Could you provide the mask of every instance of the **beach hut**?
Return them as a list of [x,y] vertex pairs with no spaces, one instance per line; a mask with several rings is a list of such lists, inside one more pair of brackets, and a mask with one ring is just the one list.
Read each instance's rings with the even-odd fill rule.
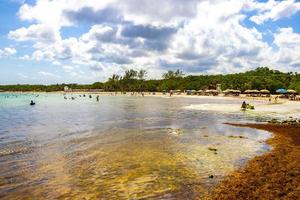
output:
[[248,94],[252,91],[250,90],[245,90],[244,93],[246,94]]
[[228,90],[223,91],[226,97],[227,96],[239,96],[241,92],[240,90],[226,89]]
[[220,93],[216,90],[206,90],[205,93],[206,96],[216,96]]
[[266,89],[262,89],[264,90],[260,90],[260,93],[262,97],[270,97],[270,91]]
[[202,90],[198,90],[197,93],[199,96],[204,94],[204,91]]
[[260,91],[258,90],[252,90],[250,94],[250,96],[254,97],[258,97],[260,95]]
[[260,92],[261,91],[255,90],[247,90],[243,92],[246,94],[247,94],[247,96],[255,97],[259,96]]
[[288,92],[286,93],[291,94],[297,94],[297,91],[290,89],[286,91]]

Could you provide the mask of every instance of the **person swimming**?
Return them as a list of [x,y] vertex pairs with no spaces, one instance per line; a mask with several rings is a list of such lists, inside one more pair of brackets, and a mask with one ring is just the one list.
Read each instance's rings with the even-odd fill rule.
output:
[[32,99],[30,103],[31,106],[35,105],[35,101],[34,103]]

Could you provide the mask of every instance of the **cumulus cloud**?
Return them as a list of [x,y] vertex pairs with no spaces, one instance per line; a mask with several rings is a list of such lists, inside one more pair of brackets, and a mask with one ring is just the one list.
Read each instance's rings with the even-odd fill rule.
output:
[[17,76],[24,79],[28,79],[30,77],[22,73],[18,73]]
[[39,71],[41,72],[38,72],[38,74],[46,77],[59,78],[60,78],[60,76],[50,72]]
[[296,13],[300,10],[300,2],[295,2],[297,1],[293,0],[277,1],[271,0],[267,3],[269,4],[268,7],[264,6],[258,6],[259,10],[261,13],[255,16],[253,16],[249,19],[252,21],[258,24],[261,24],[268,20],[276,21],[277,20],[283,18],[289,17]]
[[27,28],[23,27],[13,31],[10,31],[8,35],[9,38],[12,39],[19,41],[32,41],[42,43],[52,43],[60,39],[60,36],[58,30],[56,30],[49,26],[42,24],[33,24],[35,25],[31,25],[28,27]]
[[[253,0],[189,0],[185,1],[177,0],[166,0],[156,3],[146,0],[105,0],[101,1],[87,0],[37,0],[35,4],[24,4],[20,9],[18,14],[21,20],[29,22],[29,26],[10,31],[8,37],[17,41],[33,41],[33,53],[25,58],[36,60],[46,60],[56,65],[60,65],[66,73],[80,76],[80,67],[87,67],[96,74],[100,72],[104,78],[113,73],[119,73],[129,68],[144,68],[148,70],[150,77],[157,77],[159,73],[165,70],[180,68],[189,73],[224,73],[244,71],[262,65],[273,65],[283,69],[286,64],[297,65],[300,55],[294,52],[299,52],[298,34],[291,29],[279,29],[276,33],[272,33],[274,37],[274,44],[269,44],[263,40],[263,33],[255,28],[248,28],[244,22],[246,18],[260,24],[268,20],[274,21],[295,14],[299,9],[299,3],[292,0],[282,1],[271,0],[264,2]],[[81,25],[90,26],[89,30],[79,36],[73,37],[63,37],[64,27],[71,27],[75,29]],[[69,65],[63,65],[62,62],[69,62]],[[293,38],[284,41],[285,37]],[[75,70],[73,66],[77,66]]]
[[291,71],[293,67],[300,69],[300,34],[294,32],[293,28],[282,28],[278,30],[278,31],[274,36],[274,44],[277,46],[278,50],[276,51],[275,58],[276,59],[278,63],[282,63],[284,65],[288,63],[289,64],[285,67],[289,67]]
[[95,10],[91,7],[84,7],[76,11],[72,10],[70,10],[64,11],[64,14],[67,19],[73,22],[77,22],[78,23],[83,22],[91,24],[111,23],[116,23],[122,21],[122,17],[119,12],[115,9],[111,8],[105,8],[101,10]]
[[12,55],[16,54],[17,50],[14,48],[8,47],[4,47],[6,48],[0,49],[0,58],[12,56]]

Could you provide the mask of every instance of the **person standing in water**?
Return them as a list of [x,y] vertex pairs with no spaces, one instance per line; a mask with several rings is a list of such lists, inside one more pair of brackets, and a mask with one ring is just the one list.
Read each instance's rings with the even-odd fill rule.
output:
[[243,101],[241,108],[244,109],[248,108],[247,107],[247,105],[245,101]]
[[99,96],[98,94],[96,98],[97,102],[99,102]]

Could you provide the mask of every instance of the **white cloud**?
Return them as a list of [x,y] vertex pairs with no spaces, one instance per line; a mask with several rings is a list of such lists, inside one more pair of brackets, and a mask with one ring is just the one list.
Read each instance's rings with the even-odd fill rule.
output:
[[283,18],[289,17],[300,11],[300,2],[296,2],[295,0],[291,0],[279,1],[269,0],[267,3],[263,4],[260,5],[262,6],[258,6],[258,8],[260,12],[259,14],[251,17],[250,20],[258,24],[261,24],[268,20],[276,21],[277,20]]
[[53,73],[41,71],[37,73],[41,75],[43,75],[41,76],[56,78],[60,78],[60,76]]
[[8,47],[4,47],[6,48],[0,49],[0,58],[7,57],[9,57],[15,54],[16,54],[17,50],[14,48]]
[[[245,27],[244,20],[249,17],[248,12],[255,13],[250,19],[258,23],[262,23],[268,20],[277,20],[284,17],[288,17],[297,12],[300,4],[292,0],[282,1],[270,0],[266,2],[261,2],[254,0],[189,0],[185,1],[177,0],[167,0],[157,3],[146,0],[105,0],[101,1],[87,0],[38,0],[34,5],[24,4],[19,11],[20,20],[28,21],[31,25],[9,32],[9,37],[17,41],[33,41],[33,54],[23,56],[24,59],[41,60],[46,60],[56,65],[61,66],[64,71],[73,77],[83,78],[80,68],[85,67],[90,69],[94,75],[101,75],[103,80],[113,73],[120,73],[129,68],[146,68],[149,72],[149,77],[159,77],[163,70],[180,68],[189,73],[227,73],[248,70],[263,65],[274,65],[283,70],[287,64],[297,65],[300,55],[294,52],[299,52],[298,34],[289,29],[281,29],[274,34],[274,46],[270,45],[264,41],[263,33],[254,28]],[[80,36],[63,38],[61,34],[66,26],[71,26],[76,29],[81,22],[91,26],[90,30]],[[39,75],[52,76],[43,72]],[[293,39],[284,39],[288,37]]]
[[21,78],[28,79],[30,77],[22,73],[18,73],[17,75]]
[[300,69],[300,34],[293,32],[295,31],[291,28],[282,28],[278,30],[278,31],[274,36],[274,43],[277,47],[279,49],[275,52],[274,57],[276,59],[277,63],[279,63],[284,67],[291,71],[296,68]]
[[33,24],[35,25],[31,25],[27,28],[23,27],[18,29],[14,31],[10,31],[8,35],[9,38],[12,39],[19,41],[33,41],[39,43],[52,43],[60,39],[60,35],[58,31],[58,30],[46,25],[42,24]]

